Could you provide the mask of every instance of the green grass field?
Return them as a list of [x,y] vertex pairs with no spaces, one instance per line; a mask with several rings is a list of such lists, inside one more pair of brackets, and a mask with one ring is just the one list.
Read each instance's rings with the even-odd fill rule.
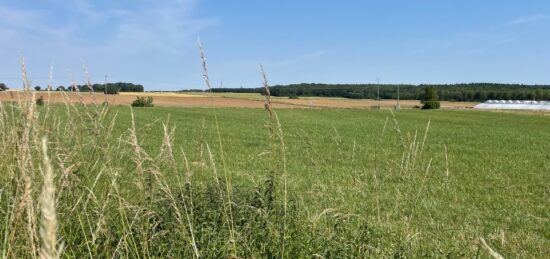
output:
[[[397,133],[392,114],[387,111],[333,110],[280,110],[279,114],[286,140],[290,192],[306,206],[308,215],[313,218],[329,208],[328,218],[338,213],[363,218],[380,228],[383,244],[398,244],[410,238],[411,243],[432,251],[459,252],[474,251],[479,236],[491,238],[495,247],[505,255],[541,255],[549,253],[550,241],[550,154],[547,149],[550,138],[545,129],[550,128],[550,120],[544,116],[539,116],[470,111],[399,111],[394,115],[402,134]],[[261,155],[269,150],[269,139],[264,124],[267,115],[261,110],[226,109],[218,111],[223,145],[227,154],[228,167],[236,178],[235,183],[251,183],[265,177],[267,169]],[[178,128],[175,139],[192,155],[191,143],[203,120],[213,122],[208,110],[155,109],[138,111],[137,121],[151,121],[163,114],[171,114],[172,121]],[[401,136],[408,150],[416,135],[417,142],[422,142],[429,121],[430,123],[423,154],[416,159],[417,168],[411,172],[400,172],[403,152]],[[143,135],[159,137],[151,140],[151,149],[161,141],[160,127],[154,127]],[[207,127],[206,141],[215,145],[215,131]],[[426,174],[426,168],[430,158],[433,162]],[[445,144],[447,148],[447,159],[445,159]]]
[[[94,108],[40,107],[36,126],[25,126],[24,109],[4,106],[0,120],[4,139],[0,148],[5,159],[0,162],[0,170],[4,172],[0,188],[0,216],[3,257],[32,257],[32,246],[41,247],[39,227],[42,203],[37,201],[41,191],[43,161],[38,139],[47,136],[54,171],[57,202],[57,242],[63,244],[62,257],[276,257],[299,258],[385,257],[489,257],[488,249],[479,243],[481,237],[494,250],[506,257],[542,258],[550,254],[550,154],[548,150],[550,119],[543,115],[526,115],[465,110],[422,111],[418,110],[378,111],[339,109],[301,109],[277,110],[282,136],[266,111],[258,109],[218,109],[134,108],[135,128],[133,132],[130,107],[114,107],[96,112]],[[28,213],[29,209],[18,209],[25,194],[25,178],[22,174],[32,178],[34,213]],[[27,127],[31,127],[28,149],[21,149]]]

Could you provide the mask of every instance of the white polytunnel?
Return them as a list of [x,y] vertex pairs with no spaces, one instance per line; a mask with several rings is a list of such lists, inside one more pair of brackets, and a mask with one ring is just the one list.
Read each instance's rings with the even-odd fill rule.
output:
[[489,100],[479,104],[473,107],[476,109],[500,109],[521,110],[550,110],[550,101],[546,102],[547,101],[533,101],[501,100]]

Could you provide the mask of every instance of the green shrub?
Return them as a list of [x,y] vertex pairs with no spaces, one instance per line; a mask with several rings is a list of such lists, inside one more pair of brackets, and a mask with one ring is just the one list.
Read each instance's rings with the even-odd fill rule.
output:
[[290,94],[289,99],[299,99],[299,96],[295,95],[291,95]]
[[138,96],[137,99],[132,102],[131,106],[136,107],[153,107],[153,97],[149,96],[147,97]]
[[438,101],[424,101],[423,104],[422,109],[439,109],[440,107],[440,102]]
[[36,105],[40,106],[44,105],[44,100],[43,96],[41,96],[37,98],[36,101]]

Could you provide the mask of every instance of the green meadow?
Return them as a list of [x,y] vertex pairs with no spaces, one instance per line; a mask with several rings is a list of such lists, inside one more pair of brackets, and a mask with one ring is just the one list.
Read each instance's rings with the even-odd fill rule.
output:
[[[39,106],[30,116],[31,105],[22,103],[2,106],[0,121],[2,136],[0,170],[0,249],[2,257],[34,257],[41,253],[47,239],[48,219],[43,187],[45,168],[52,167],[55,191],[56,237],[50,241],[61,256],[66,258],[105,257],[252,258],[445,257],[489,258],[492,249],[505,257],[542,258],[550,254],[550,150],[550,118],[542,114],[521,114],[457,110],[422,111],[418,110],[277,109],[275,118],[263,109],[140,108],[112,107]],[[40,140],[45,136],[47,140],[45,153]]]

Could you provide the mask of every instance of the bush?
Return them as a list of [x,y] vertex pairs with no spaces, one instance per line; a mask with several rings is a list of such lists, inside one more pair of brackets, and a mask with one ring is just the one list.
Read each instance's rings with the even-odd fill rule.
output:
[[291,95],[290,94],[289,99],[298,99],[300,98],[296,95]]
[[440,105],[439,98],[437,93],[432,86],[427,86],[425,89],[425,93],[422,99],[422,103],[423,103],[422,109],[439,109]]
[[136,107],[153,107],[153,97],[149,96],[147,97],[138,96],[137,99],[132,102],[131,106]]
[[40,106],[44,105],[44,100],[43,96],[41,96],[37,98],[36,101],[36,105]]
[[440,102],[438,101],[424,101],[424,106],[423,104],[422,109],[439,109],[440,107]]

